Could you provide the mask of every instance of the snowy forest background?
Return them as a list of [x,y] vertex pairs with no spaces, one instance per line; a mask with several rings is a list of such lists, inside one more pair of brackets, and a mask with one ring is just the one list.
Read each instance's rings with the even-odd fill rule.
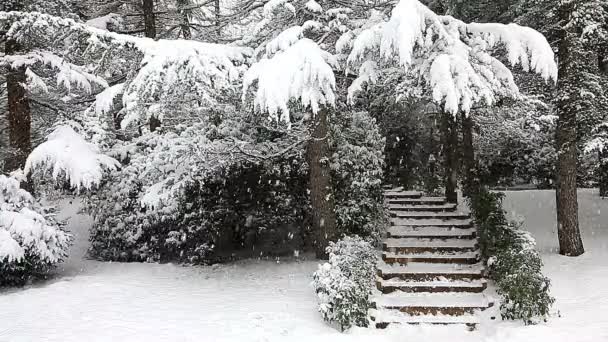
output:
[[[577,257],[585,252],[582,236],[597,228],[602,198],[608,196],[608,2],[604,0],[425,0],[267,0],[4,0],[0,9],[0,287],[20,286],[47,275],[69,257],[70,247],[78,237],[61,213],[78,207],[87,222],[86,257],[98,261],[208,265],[244,259],[276,258],[310,253],[330,262],[319,267],[312,278],[323,318],[344,328],[365,324],[379,241],[389,223],[383,185],[400,186],[468,204],[481,234],[481,255],[503,300],[500,310],[502,317],[536,324],[547,318],[556,299],[549,294],[551,280],[541,272],[543,262],[532,235],[507,218],[502,196],[487,189],[548,189],[555,198],[555,227],[560,254]],[[527,199],[509,193],[506,206],[536,202],[533,191]],[[579,207],[577,189],[599,187],[599,197],[583,191],[583,205]],[[593,260],[599,243],[607,250],[601,234],[590,242]],[[551,263],[548,268],[553,281],[560,268]],[[580,218],[580,209],[598,212]]]
[[[322,259],[343,246],[330,244],[344,237],[356,235],[377,242],[387,224],[382,185],[389,184],[445,196],[455,202],[458,184],[476,209],[493,201],[476,195],[485,187],[556,188],[560,254],[576,256],[584,252],[578,225],[576,187],[600,187],[600,196],[608,195],[606,84],[608,75],[606,2],[599,0],[577,1],[383,1],[194,1],[33,1],[10,0],[0,7],[3,53],[0,58],[1,80],[0,158],[4,172],[0,177],[0,266],[2,285],[18,285],[46,272],[66,257],[73,237],[56,217],[53,205],[65,197],[77,195],[91,218],[89,257],[105,261],[209,264],[244,258],[293,255],[312,250]],[[544,283],[538,254],[530,256],[538,261],[538,283]]]

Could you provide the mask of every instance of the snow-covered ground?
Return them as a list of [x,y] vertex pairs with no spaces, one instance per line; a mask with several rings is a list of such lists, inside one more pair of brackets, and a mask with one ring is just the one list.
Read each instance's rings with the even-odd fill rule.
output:
[[458,326],[417,326],[395,327],[383,330],[357,328],[343,334],[326,325],[316,311],[316,301],[310,284],[312,272],[316,269],[317,262],[313,260],[258,260],[211,267],[184,267],[176,265],[104,263],[83,259],[87,244],[87,228],[90,222],[86,217],[76,215],[73,205],[64,214],[72,217],[69,225],[78,238],[70,258],[59,271],[56,279],[22,289],[6,290],[0,294],[0,342],[41,341],[81,342],[106,341],[207,341],[212,342],[235,341],[316,341],[484,341],[488,342],[547,341],[608,341],[608,200],[600,200],[596,191],[581,190],[579,195],[581,227],[587,253],[579,258],[566,258],[556,254],[557,242],[555,222],[554,191],[525,191],[509,192],[504,205],[509,213],[526,217],[525,226],[536,236],[546,264],[545,272],[553,281],[552,293],[557,299],[555,316],[549,322],[527,327],[515,322],[498,322],[487,319],[477,331],[469,332]]

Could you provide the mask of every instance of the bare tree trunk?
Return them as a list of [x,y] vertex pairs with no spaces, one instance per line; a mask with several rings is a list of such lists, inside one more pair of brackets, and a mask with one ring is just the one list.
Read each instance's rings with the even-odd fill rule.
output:
[[450,203],[458,203],[457,189],[458,167],[457,149],[458,143],[458,134],[457,123],[454,117],[450,114],[445,112],[441,114],[442,116],[442,127],[443,143],[444,157],[445,179],[445,194],[446,200]]
[[144,21],[145,36],[149,38],[156,38],[156,27],[154,9],[154,0],[142,0],[142,6]]
[[[155,39],[157,34],[156,30],[156,26],[154,10],[154,0],[142,0],[142,6],[144,21],[145,36],[149,38]],[[150,117],[149,122],[149,128],[152,133],[161,126],[161,122],[158,118],[154,117]]]
[[[25,67],[15,68],[9,68],[6,78],[7,85],[8,105],[9,146],[16,152],[5,161],[5,171],[10,172],[22,168],[25,164],[27,157],[31,151],[31,113],[30,106],[26,91],[22,85],[26,83]],[[13,40],[7,40],[5,44],[5,49],[6,55],[12,55],[16,53],[20,50],[19,44]]]
[[220,6],[220,0],[215,0],[215,11],[216,21],[215,26],[216,24],[216,29],[217,41],[219,41],[221,36],[221,20],[220,15],[221,17]]
[[603,151],[599,153],[599,170],[600,174],[599,185],[599,195],[602,197],[608,197],[608,149],[603,149]]
[[311,141],[309,145],[310,183],[311,199],[313,222],[313,228],[315,232],[316,240],[316,256],[321,259],[327,259],[326,248],[330,241],[336,241],[339,236],[337,230],[334,199],[331,187],[331,179],[329,163],[329,146],[328,137],[329,133],[328,110],[324,108],[315,116],[315,125]]
[[473,122],[471,117],[462,112],[461,114],[462,126],[462,133],[463,167],[464,179],[463,194],[468,197],[472,196],[476,191],[477,185],[475,156],[473,142]]
[[187,7],[191,4],[189,0],[178,0],[178,8],[180,15],[180,29],[182,33],[184,39],[188,40],[192,39],[192,35],[190,25],[190,18],[192,10]]
[[[577,256],[585,253],[579,229],[577,193],[577,109],[580,80],[579,81],[580,63],[585,60],[581,55],[582,47],[580,36],[572,24],[569,28],[563,27],[560,33],[559,54],[559,66],[558,99],[557,103],[558,119],[556,130],[556,135],[558,156],[557,167],[556,193],[558,236],[560,248],[560,254],[570,256]],[[570,22],[574,3],[568,2],[562,2],[559,9],[560,21],[565,24]]]

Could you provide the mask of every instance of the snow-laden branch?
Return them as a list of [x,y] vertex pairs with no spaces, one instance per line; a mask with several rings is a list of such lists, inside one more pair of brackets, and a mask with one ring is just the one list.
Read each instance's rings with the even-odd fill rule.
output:
[[103,170],[116,170],[120,165],[115,159],[100,153],[99,149],[94,145],[85,141],[83,137],[74,131],[71,127],[65,126],[61,126],[48,136],[47,141],[36,147],[28,157],[25,164],[24,173],[28,175],[38,170],[45,172],[50,171],[53,178],[65,177],[73,188],[81,188],[90,189],[99,184],[103,176]]
[[[47,42],[49,36],[58,36],[84,44],[75,51],[85,54],[79,57],[85,59],[100,52],[104,55],[117,55],[121,65],[116,67],[122,72],[129,69],[138,70],[125,83],[122,95],[125,113],[123,127],[134,121],[146,117],[150,112],[149,107],[156,104],[156,111],[162,114],[171,111],[166,109],[176,102],[193,101],[203,105],[212,106],[217,102],[213,100],[221,90],[234,89],[234,84],[243,72],[241,66],[248,62],[254,51],[249,48],[182,40],[157,40],[123,35],[103,30],[71,20],[34,12],[0,12],[0,24],[10,25],[7,35],[30,46],[35,45],[39,40],[45,49],[53,49]],[[58,82],[69,80],[81,81],[82,86],[85,80],[92,81],[71,72],[58,75]],[[104,102],[95,108],[102,111],[107,110],[109,95],[118,96],[118,92],[110,91],[99,98]],[[54,64],[66,63],[63,59],[52,60]],[[97,60],[87,61],[94,66],[101,62]],[[22,61],[23,57],[7,56]],[[106,60],[107,65],[117,61]],[[65,49],[63,45],[56,49]],[[124,63],[131,66],[125,68]]]
[[101,87],[107,87],[108,85],[104,79],[86,71],[85,68],[68,62],[64,58],[47,51],[35,50],[28,53],[20,55],[7,55],[0,58],[0,65],[4,64],[13,68],[27,67],[27,75],[30,85],[48,92],[48,87],[40,77],[29,68],[38,65],[51,68],[56,74],[56,82],[58,86],[62,86],[70,93],[73,85],[91,94],[93,84]]
[[247,96],[247,92],[257,80],[257,89],[254,101],[255,107],[261,111],[268,112],[273,119],[277,119],[290,123],[288,103],[292,100],[300,101],[303,106],[311,108],[313,113],[317,113],[321,106],[335,106],[335,79],[332,66],[338,67],[338,62],[333,56],[320,48],[316,43],[309,39],[303,38],[288,46],[284,51],[277,52],[272,58],[263,58],[252,66],[245,74],[243,88],[243,96]]
[[[448,16],[438,16],[417,0],[401,0],[393,10],[390,19],[356,32],[352,31],[344,35],[338,42],[339,51],[351,48],[347,61],[350,66],[376,59],[379,54],[384,62],[401,66],[404,72],[424,81],[429,88],[435,101],[444,105],[446,111],[454,114],[461,110],[467,113],[475,103],[484,102],[489,105],[495,102],[497,97],[519,97],[519,91],[508,68],[490,53],[499,42],[506,48],[508,59],[512,66],[519,65],[526,71],[534,71],[547,80],[557,81],[557,67],[552,49],[543,35],[532,29],[515,25],[465,23]],[[352,87],[350,96],[360,88]]]

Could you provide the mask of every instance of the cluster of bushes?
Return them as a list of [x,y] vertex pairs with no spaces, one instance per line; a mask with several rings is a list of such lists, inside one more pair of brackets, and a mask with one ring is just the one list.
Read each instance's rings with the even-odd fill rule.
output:
[[521,230],[519,226],[507,220],[506,215],[502,207],[502,200],[505,194],[489,192],[485,189],[481,189],[468,199],[470,207],[478,228],[481,252],[488,265],[490,278],[494,280],[497,286],[497,291],[503,298],[500,309],[503,319],[522,320],[527,324],[535,323],[539,319],[545,319],[555,299],[549,295],[550,280],[542,274],[542,260],[539,254],[535,249],[535,241],[529,232]]
[[343,238],[335,243],[331,243],[327,249],[329,256],[329,261],[319,266],[318,270],[313,275],[313,284],[319,300],[319,310],[325,320],[333,324],[337,324],[342,331],[354,325],[366,327],[368,323],[368,310],[370,306],[369,298],[372,293],[376,268],[377,257],[375,249],[371,243],[357,236]]
[[16,286],[25,284],[32,278],[45,276],[54,266],[65,258],[72,239],[71,235],[64,230],[63,224],[55,219],[52,208],[46,208],[39,205],[28,192],[21,188],[19,181],[13,178],[0,175],[0,286]]
[[[212,145],[228,136],[239,136],[241,130],[256,129],[251,135],[260,137],[263,142],[286,138],[281,133],[262,129],[258,122],[246,127],[222,122],[221,118],[214,122],[208,122],[171,133],[152,134],[130,142],[123,149],[124,166],[108,178],[108,182],[88,198],[88,209],[95,219],[91,234],[91,255],[101,260],[203,263],[218,262],[237,257],[278,256],[312,248],[314,240],[310,223],[309,176],[305,143],[293,149],[288,153],[266,161],[239,159],[217,165],[212,163],[213,154],[200,154],[200,146]],[[381,183],[382,178],[384,141],[374,121],[365,111],[332,117],[330,139],[331,155],[328,161],[331,167],[338,227],[342,233],[378,237],[385,216]],[[218,144],[218,150],[227,146]]]

